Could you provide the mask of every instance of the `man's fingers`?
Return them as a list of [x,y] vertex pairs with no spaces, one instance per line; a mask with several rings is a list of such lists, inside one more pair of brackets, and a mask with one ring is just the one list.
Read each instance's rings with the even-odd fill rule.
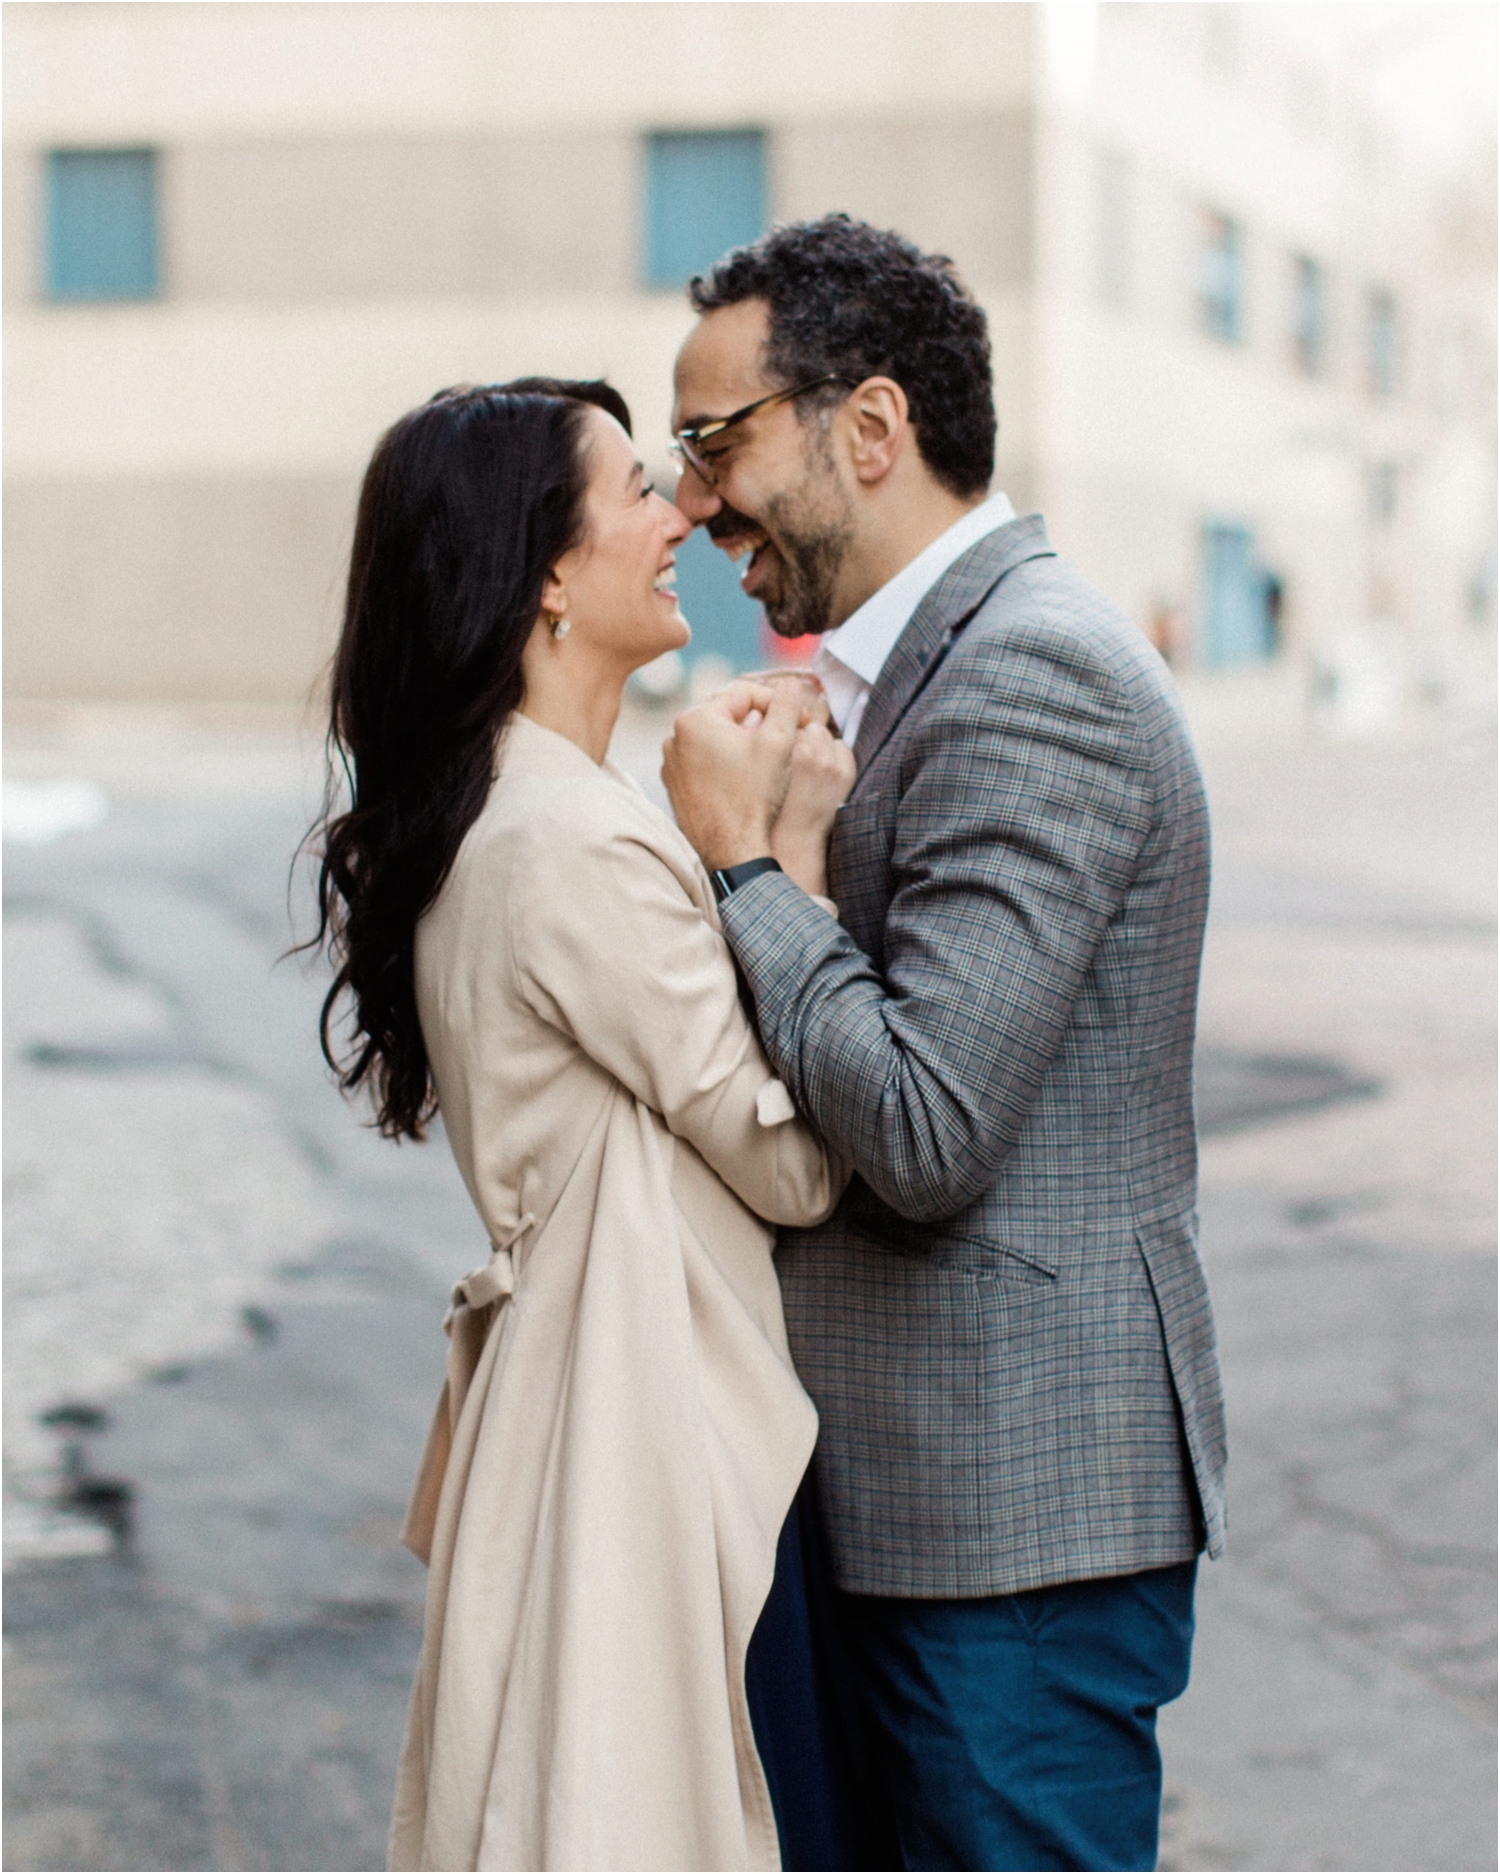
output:
[[790,742],[797,733],[803,707],[803,698],[799,687],[785,682],[771,686],[769,701],[763,706],[765,714],[763,732],[782,735]]
[[805,686],[801,692],[802,700],[801,724],[805,726],[810,723],[819,723],[827,726],[831,721],[831,711],[825,694],[820,685],[815,689]]
[[774,686],[749,679],[737,679],[701,707],[741,724],[750,712],[757,709],[763,713],[768,709],[774,690]]
[[797,739],[798,754],[803,759],[816,766],[840,766],[839,753],[845,745],[822,723],[813,722],[804,725],[798,732]]

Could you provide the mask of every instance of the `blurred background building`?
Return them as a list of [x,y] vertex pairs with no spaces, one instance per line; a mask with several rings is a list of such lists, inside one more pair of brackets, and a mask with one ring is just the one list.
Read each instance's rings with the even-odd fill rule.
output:
[[[18,701],[281,703],[305,701],[331,648],[359,474],[383,426],[440,386],[538,372],[611,375],[632,402],[644,455],[665,476],[671,357],[691,321],[682,284],[723,250],[778,222],[843,208],[951,255],[991,316],[1001,434],[997,479],[1021,510],[1043,509],[1058,547],[1127,607],[1184,677],[1230,700],[1359,729],[1415,713],[1488,709],[1495,624],[1495,177],[1493,113],[1444,107],[1444,83],[1493,67],[1493,6],[1174,4],[16,4],[4,8],[5,596],[8,697]],[[695,535],[681,577],[702,676],[764,658],[757,616],[720,557]]]

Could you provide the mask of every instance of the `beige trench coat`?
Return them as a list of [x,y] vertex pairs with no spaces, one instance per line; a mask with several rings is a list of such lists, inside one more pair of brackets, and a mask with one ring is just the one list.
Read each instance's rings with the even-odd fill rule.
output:
[[449,1374],[409,1513],[406,1540],[431,1563],[424,1638],[398,1779],[389,1858],[392,1869],[777,1868],[776,1830],[744,1695],[745,1650],[773,1578],[776,1539],[814,1445],[817,1417],[790,1364],[767,1222],[810,1224],[829,1213],[845,1175],[796,1117],[742,1009],[707,878],[686,840],[626,777],[519,715],[504,733],[497,781],[416,941],[419,1011],[450,1146],[494,1247],[489,1265],[459,1285],[450,1315]]

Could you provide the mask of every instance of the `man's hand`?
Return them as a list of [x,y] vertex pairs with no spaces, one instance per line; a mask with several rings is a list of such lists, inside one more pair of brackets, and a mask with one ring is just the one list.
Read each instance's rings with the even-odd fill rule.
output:
[[[831,711],[820,681],[810,670],[799,668],[783,668],[746,673],[737,682],[763,687],[782,684],[796,687],[801,699],[799,729],[811,722],[817,722],[829,728],[832,722]],[[744,720],[753,726],[761,720],[763,711],[755,707]]]
[[679,824],[709,870],[725,868],[773,853],[772,829],[788,791],[797,731],[805,709],[801,683],[739,680],[722,693],[680,715],[663,747],[662,778]]
[[772,833],[772,853],[789,876],[812,896],[827,896],[826,863],[828,839],[836,812],[850,793],[857,773],[853,752],[820,721],[812,720],[798,730],[795,741],[790,784]]

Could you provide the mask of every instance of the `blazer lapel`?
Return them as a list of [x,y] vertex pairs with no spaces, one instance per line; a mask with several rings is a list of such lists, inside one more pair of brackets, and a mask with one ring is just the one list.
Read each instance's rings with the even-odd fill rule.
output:
[[871,693],[853,746],[860,780],[920,690],[936,671],[960,631],[998,583],[1013,568],[1031,559],[1054,556],[1040,514],[1011,521],[979,540],[942,575],[920,603],[889,654]]

